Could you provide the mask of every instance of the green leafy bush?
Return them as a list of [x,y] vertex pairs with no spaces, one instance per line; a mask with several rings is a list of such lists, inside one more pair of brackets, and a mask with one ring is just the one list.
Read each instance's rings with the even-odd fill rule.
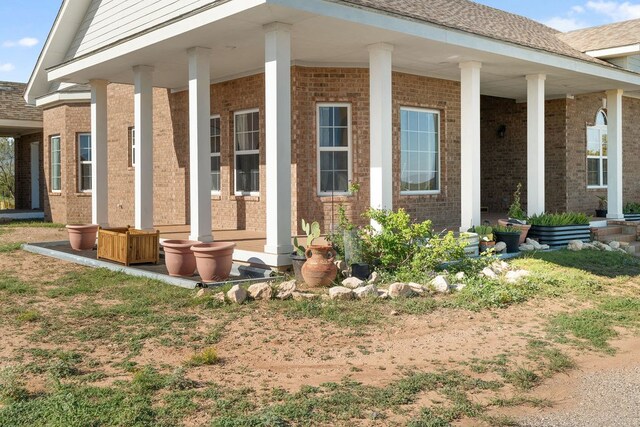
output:
[[508,213],[508,217],[511,218],[521,220],[526,220],[527,218],[526,214],[521,205],[521,198],[522,184],[518,182],[517,187],[515,192],[514,192],[512,205],[511,203]]
[[626,204],[625,205],[623,211],[624,214],[640,214],[640,203],[630,202]]
[[538,215],[534,215],[529,218],[529,223],[533,225],[542,226],[555,226],[578,225],[588,225],[590,222],[590,217],[583,213],[569,212],[564,213],[545,213]]

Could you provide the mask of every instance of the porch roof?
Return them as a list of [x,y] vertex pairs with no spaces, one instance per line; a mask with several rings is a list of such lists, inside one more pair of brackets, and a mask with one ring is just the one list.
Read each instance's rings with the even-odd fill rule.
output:
[[[180,89],[186,88],[188,72],[186,48],[199,46],[211,49],[211,75],[214,82],[263,71],[264,65],[264,24],[277,21],[292,24],[292,57],[294,64],[348,67],[368,67],[368,45],[384,42],[394,45],[393,65],[396,70],[456,81],[460,81],[459,62],[482,61],[482,94],[522,99],[526,96],[525,74],[547,74],[547,98],[618,88],[633,92],[640,89],[640,75],[585,55],[559,40],[555,31],[531,20],[464,0],[425,0],[417,2],[405,0],[317,0],[301,2],[296,0],[257,0],[243,3],[233,0],[214,4],[136,33],[65,62],[66,50],[70,46],[74,30],[56,24],[30,81],[26,98],[31,102],[49,92],[47,79],[80,83],[95,79],[131,84],[133,80],[132,66],[141,64],[154,66],[153,86]],[[76,10],[67,14],[76,16],[75,21],[81,20]],[[57,45],[56,52],[47,52],[49,46]]]
[[36,132],[42,130],[42,109],[37,107],[26,105],[22,97],[27,84],[12,82],[0,82],[0,137],[13,137]]

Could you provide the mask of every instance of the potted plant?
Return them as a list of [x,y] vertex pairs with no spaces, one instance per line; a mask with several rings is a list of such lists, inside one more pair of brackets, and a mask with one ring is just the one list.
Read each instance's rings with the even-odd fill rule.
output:
[[197,270],[203,282],[207,283],[223,281],[229,277],[233,262],[233,254],[236,244],[232,242],[213,242],[211,243],[201,243],[191,246],[191,250],[193,251],[196,261]]
[[532,226],[529,234],[532,238],[536,238],[540,244],[545,244],[551,247],[563,247],[573,240],[579,240],[586,242],[590,242],[590,217],[582,213],[567,212],[565,213],[546,213],[530,217],[529,220]]
[[640,203],[635,203],[632,202],[625,204],[623,211],[624,216],[625,220],[632,221],[636,221],[640,220]]
[[306,235],[306,243],[304,246],[300,244],[298,238],[294,236],[294,245],[295,251],[290,256],[292,261],[292,265],[296,281],[301,283],[305,280],[302,275],[302,267],[305,263],[307,259],[305,255],[307,247],[311,245],[315,239],[320,236],[320,226],[318,222],[308,223],[303,219],[301,221],[302,228]]
[[493,233],[494,233],[496,242],[504,242],[507,247],[507,253],[515,253],[519,252],[521,230],[518,229],[511,225],[504,226],[500,225],[493,227]]
[[328,286],[333,282],[337,275],[337,267],[334,262],[337,254],[332,245],[328,244],[314,244],[315,239],[319,237],[319,223],[315,222],[310,224],[303,222],[303,228],[307,235],[307,245],[305,249],[306,260],[301,268],[301,274],[305,283],[311,287]]
[[598,207],[595,211],[596,215],[596,217],[601,218],[606,218],[608,211],[608,204],[607,197],[605,196],[597,196],[598,200]]
[[350,268],[351,276],[355,277],[361,280],[367,280],[371,274],[371,267],[368,263],[364,262],[362,242],[361,236],[359,234],[357,229],[353,228],[343,231],[343,238],[345,261]]
[[185,240],[166,240],[160,243],[164,250],[165,257],[165,265],[170,276],[181,276],[192,277],[196,269],[196,259],[191,247],[201,242],[196,241]]
[[496,241],[495,243],[493,232],[493,227],[486,225],[482,225],[480,226],[476,226],[472,229],[478,234],[479,240],[479,248],[481,253],[486,252],[489,250],[494,248]]
[[498,220],[498,224],[502,226],[506,226],[510,225],[517,229],[521,230],[521,236],[520,234],[519,244],[523,244],[526,240],[529,231],[531,227],[531,225],[527,223],[527,216],[521,205],[521,198],[522,184],[518,182],[516,190],[513,195],[513,200],[509,208],[507,220]]
[[69,237],[69,242],[72,249],[77,251],[93,249],[96,243],[96,238],[99,227],[98,225],[90,224],[70,224],[66,226]]

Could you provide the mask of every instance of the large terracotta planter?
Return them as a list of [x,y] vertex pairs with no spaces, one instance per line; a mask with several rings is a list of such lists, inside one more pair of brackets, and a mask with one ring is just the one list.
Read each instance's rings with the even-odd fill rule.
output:
[[226,280],[230,274],[232,266],[232,257],[236,244],[232,242],[214,242],[212,243],[202,243],[191,246],[191,250],[193,251],[196,261],[197,270],[203,282],[217,282]]
[[334,262],[336,253],[331,246],[325,245],[312,245],[307,248],[306,254],[307,260],[302,267],[302,275],[306,284],[312,287],[328,286],[333,282],[337,275],[337,268]]
[[196,260],[191,248],[192,246],[201,243],[197,241],[185,240],[164,240],[161,244],[164,249],[165,257],[165,265],[170,276],[184,276],[188,277],[193,276],[196,269]]
[[70,224],[65,226],[68,232],[70,245],[73,249],[78,251],[83,250],[90,250],[94,248],[96,242],[96,238],[99,227],[98,225],[90,224]]
[[517,229],[521,231],[519,242],[520,245],[524,244],[528,235],[531,225],[529,224],[523,224],[509,223],[509,221],[500,219],[499,221],[498,219],[498,224],[502,226],[510,226]]

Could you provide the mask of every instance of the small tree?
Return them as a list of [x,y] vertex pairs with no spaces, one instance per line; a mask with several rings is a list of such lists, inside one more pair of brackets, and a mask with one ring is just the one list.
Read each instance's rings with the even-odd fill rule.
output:
[[15,143],[13,138],[0,138],[0,199],[8,199],[13,201],[15,198],[15,148],[14,150]]

